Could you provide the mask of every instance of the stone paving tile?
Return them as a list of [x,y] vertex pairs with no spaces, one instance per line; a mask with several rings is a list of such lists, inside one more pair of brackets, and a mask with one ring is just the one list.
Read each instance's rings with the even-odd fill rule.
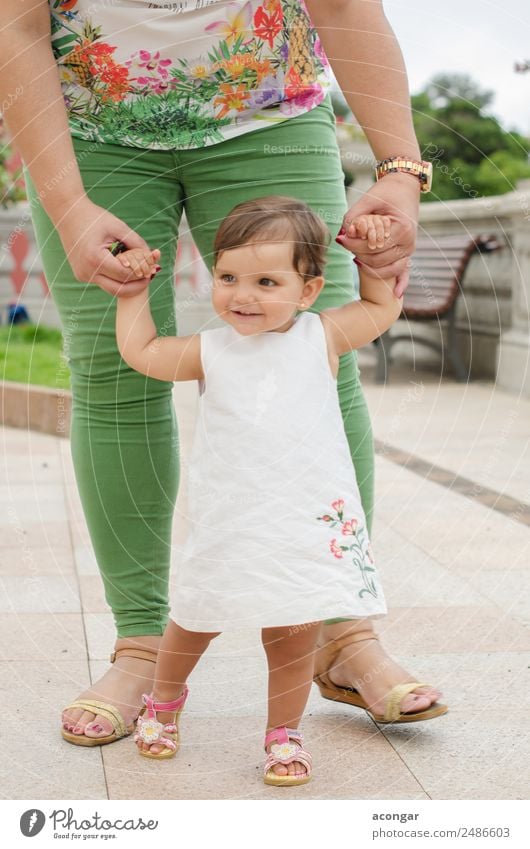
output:
[[[161,763],[154,763],[138,755],[132,742],[128,741],[106,748],[103,754],[110,799],[285,799],[278,788],[265,786],[262,781],[262,722],[254,716],[240,716],[234,721],[228,716],[221,719],[195,716],[191,714],[181,716],[182,745],[176,757]],[[289,789],[289,799],[427,799],[422,787],[369,720],[353,722],[349,719],[337,722],[333,716],[307,716],[304,723],[305,740],[314,757],[314,779],[309,785]]]
[[527,708],[513,706],[500,714],[494,711],[452,710],[434,726],[434,721],[425,729],[419,730],[404,726],[382,727],[383,734],[409,768],[430,798],[437,799],[528,799],[528,762],[530,751],[530,733],[528,729]]
[[27,659],[22,670],[19,663],[0,661],[0,691],[3,711],[11,718],[11,725],[22,724],[28,719],[28,704],[31,718],[31,728],[38,728],[39,733],[16,734],[16,744],[11,755],[4,739],[3,746],[4,753],[0,766],[0,794],[2,798],[19,799],[96,799],[108,798],[101,754],[98,749],[84,749],[69,744],[61,738],[59,721],[61,706],[66,705],[87,675],[87,663]]
[[2,426],[0,433],[0,444],[2,451],[9,455],[18,454],[24,456],[29,454],[34,455],[46,454],[57,455],[61,442],[67,440],[62,440],[50,435],[40,433],[33,431],[7,427]]
[[499,605],[513,618],[526,626],[530,626],[530,583],[528,566],[524,568],[513,568],[500,562],[498,569],[482,569],[477,577],[480,582],[481,591],[485,597]]
[[386,526],[377,533],[373,546],[377,565],[380,572],[386,598],[391,601],[392,606],[407,606],[413,598],[415,606],[428,607],[426,606],[440,607],[476,604],[481,606],[488,598],[463,576],[453,574],[425,551],[402,535],[395,528]]
[[7,521],[0,526],[0,548],[8,548],[19,547],[22,555],[26,549],[38,548],[48,553],[51,558],[58,551],[71,551],[72,541],[70,527],[66,519],[58,521],[49,519],[45,521],[34,521],[30,518],[21,517],[17,510],[13,510],[11,506],[3,508],[5,512],[7,508]]
[[363,374],[363,385],[377,439],[414,454],[435,464],[490,487],[498,489],[523,501],[530,502],[530,483],[527,472],[530,453],[530,401],[501,391],[492,384],[476,381],[466,386],[445,381],[440,385],[426,373],[400,380],[397,375],[383,386],[373,384],[371,370],[367,369]]
[[54,522],[66,519],[66,508],[62,483],[37,484],[33,482],[17,484],[11,482],[7,484],[0,484],[0,526],[13,524],[12,513],[20,523],[37,519],[43,523],[49,520]]
[[44,550],[36,547],[30,548],[24,545],[23,547],[0,547],[0,575],[34,576],[71,575],[75,569],[74,557],[69,549],[54,549]]
[[391,652],[405,654],[423,652],[437,653],[458,652],[466,652],[472,647],[474,651],[481,653],[491,651],[530,651],[530,629],[515,621],[499,607],[492,604],[488,604],[482,607],[463,606],[446,608],[420,607],[399,608],[391,605],[387,617],[378,621],[377,626]]
[[86,658],[87,654],[82,614],[64,613],[59,614],[39,613],[6,613],[0,616],[0,660],[24,661],[45,660],[63,661],[67,660],[78,661]]
[[105,613],[110,614],[111,610],[105,600],[103,583],[98,571],[96,575],[80,575],[79,580],[80,599],[82,608],[85,614],[93,614]]
[[108,661],[109,656],[114,647],[115,637],[115,630],[114,619],[111,613],[97,612],[99,613],[86,613],[83,618],[84,620],[86,643],[88,650],[88,655],[91,660],[103,660]]
[[99,570],[93,549],[91,545],[76,545],[74,551],[74,555],[76,571],[79,576],[100,576]]
[[57,483],[63,483],[63,473],[61,459],[58,453],[53,454],[47,453],[13,453],[9,445],[0,461],[0,483],[36,483],[40,484]]
[[[397,659],[410,671],[419,675],[419,680],[435,683],[443,693],[442,702],[448,704],[451,714],[457,710],[460,715],[472,713],[476,716],[496,715],[499,721],[514,707],[521,708],[527,703],[530,690],[530,652],[516,651],[511,652],[497,651],[486,653],[475,652],[471,644],[468,652],[437,654],[396,654]],[[443,717],[432,721],[433,728],[446,721]],[[417,729],[431,727],[431,721],[417,724]]]
[[[530,529],[525,526],[468,499],[462,495],[424,481],[418,490],[411,479],[408,497],[396,494],[397,504],[392,504],[391,489],[377,498],[373,537],[376,546],[380,533],[384,534],[387,527],[394,529],[443,565],[451,570],[469,577],[478,568],[492,568],[509,560],[510,566],[525,566],[530,556]],[[412,472],[406,475],[413,478]]]
[[75,550],[79,547],[84,548],[91,546],[91,542],[90,537],[86,523],[83,519],[77,519],[71,518],[70,521],[69,526],[71,537],[71,541]]
[[0,584],[0,613],[46,613],[50,614],[59,613],[81,613],[77,577],[72,574],[60,576],[37,576],[29,575],[20,577],[11,575],[4,576]]

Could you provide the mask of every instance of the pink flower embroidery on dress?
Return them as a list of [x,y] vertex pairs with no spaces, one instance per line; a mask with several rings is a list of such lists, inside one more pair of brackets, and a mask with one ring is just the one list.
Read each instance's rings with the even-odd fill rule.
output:
[[343,551],[341,546],[337,542],[335,538],[330,541],[330,550],[337,559],[343,559]]
[[317,517],[317,520],[324,521],[331,527],[340,526],[342,535],[354,537],[350,545],[345,545],[337,541],[336,536],[329,541],[329,552],[337,559],[343,559],[347,551],[351,556],[353,565],[359,569],[363,583],[363,587],[358,594],[361,599],[365,593],[377,598],[378,596],[376,584],[374,579],[375,575],[374,560],[372,551],[365,526],[358,519],[354,518],[345,521],[343,517],[345,503],[344,499],[339,498],[332,502],[331,506],[335,513],[335,517],[327,513]]
[[342,529],[342,535],[351,535],[355,536],[358,525],[358,521],[356,519],[352,519],[344,522]]

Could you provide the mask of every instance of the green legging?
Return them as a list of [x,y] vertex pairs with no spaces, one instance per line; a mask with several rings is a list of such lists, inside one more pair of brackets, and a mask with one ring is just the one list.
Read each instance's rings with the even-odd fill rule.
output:
[[[162,634],[167,621],[172,519],[179,481],[179,439],[170,383],[150,379],[130,369],[121,359],[115,341],[115,299],[96,285],[76,282],[55,229],[39,202],[27,172],[26,179],[36,236],[50,290],[60,315],[72,378],[73,406],[71,445],[77,483],[97,562],[104,582],[106,598],[114,614],[119,637]],[[306,201],[325,219],[334,238],[347,208],[330,100],[302,116],[198,150],[161,151],[73,140],[84,184],[90,199],[123,220],[152,246],[161,249],[161,271],[150,288],[151,313],[160,333],[176,334],[173,275],[179,225],[184,208],[194,239],[208,267],[212,264],[213,237],[220,222],[234,205],[251,198],[271,194],[291,195]],[[338,381],[341,407],[364,508],[370,523],[373,498],[373,448],[370,422],[360,384],[355,354],[341,357]],[[326,285],[313,308],[316,312],[352,300],[358,280],[351,255],[331,240],[326,271]]]

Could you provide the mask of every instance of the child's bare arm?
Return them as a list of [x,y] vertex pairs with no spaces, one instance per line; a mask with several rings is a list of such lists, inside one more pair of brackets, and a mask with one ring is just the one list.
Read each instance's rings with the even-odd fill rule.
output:
[[[367,274],[367,266],[359,266],[361,300],[323,311],[321,315],[326,331],[328,342],[337,355],[362,347],[382,335],[398,318],[402,309],[403,298],[396,298],[393,293],[396,278],[383,279],[375,276],[375,272],[372,268]],[[360,238],[367,238],[369,247],[381,247],[384,243],[385,236],[389,231],[387,216],[365,215],[353,221]]]
[[203,376],[200,351],[200,334],[184,337],[159,337],[150,312],[148,287],[137,295],[130,297],[118,297],[116,324],[116,334],[118,347],[122,357],[132,369],[159,380],[172,381],[201,380]]

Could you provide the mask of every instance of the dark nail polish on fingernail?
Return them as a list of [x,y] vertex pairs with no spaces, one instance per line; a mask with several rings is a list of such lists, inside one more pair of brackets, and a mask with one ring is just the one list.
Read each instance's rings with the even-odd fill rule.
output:
[[155,266],[155,272],[157,272],[161,270],[161,266],[160,265],[156,265],[158,266]]
[[346,231],[344,227],[342,226],[337,236],[346,235]]
[[357,264],[358,266],[362,267],[363,263],[360,262],[357,258],[358,257],[354,257],[353,260],[353,262]]
[[339,234],[335,239],[336,243],[342,246],[344,246],[343,238],[345,238]]

